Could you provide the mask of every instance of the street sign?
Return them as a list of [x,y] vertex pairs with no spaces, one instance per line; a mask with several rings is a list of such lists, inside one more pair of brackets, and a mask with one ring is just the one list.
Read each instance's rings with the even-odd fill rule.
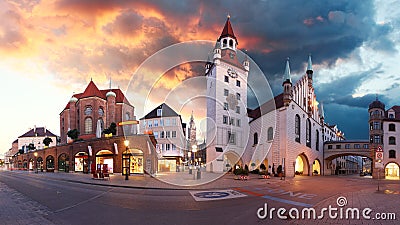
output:
[[376,155],[376,161],[381,160],[383,160],[383,152],[378,152],[377,150]]
[[376,151],[379,152],[383,152],[382,146],[378,146]]

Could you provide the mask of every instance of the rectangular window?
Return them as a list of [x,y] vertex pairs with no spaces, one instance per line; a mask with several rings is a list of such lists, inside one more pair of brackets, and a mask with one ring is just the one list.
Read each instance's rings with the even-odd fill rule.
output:
[[332,149],[332,145],[328,145],[328,149]]
[[170,131],[167,131],[165,132],[166,136],[165,134],[166,138],[170,138]]
[[239,87],[240,87],[240,80],[236,80],[236,86]]
[[229,77],[225,75],[224,80],[224,81],[229,83]]
[[164,131],[161,131],[160,134],[160,138],[164,138]]
[[224,115],[223,116],[223,124],[228,124],[228,117]]
[[172,120],[172,125],[175,126],[176,124],[176,119],[175,118],[170,120]]
[[240,106],[236,106],[236,113],[240,114]]
[[224,110],[228,110],[228,106],[229,108],[228,104],[229,103],[224,102]]
[[162,109],[157,109],[157,116],[162,116]]
[[152,120],[149,120],[148,123],[148,127],[151,128],[152,126]]
[[240,93],[236,93],[236,97],[238,101],[239,99],[240,101],[241,97]]
[[336,149],[341,149],[341,145],[336,145]]
[[229,123],[229,125],[234,125],[235,123],[235,119],[234,118],[230,118]]
[[379,144],[381,143],[381,139],[379,135],[374,135],[374,143]]
[[143,122],[143,128],[147,127],[146,126],[147,122],[145,119]]
[[170,149],[170,144],[165,144],[166,148],[166,151],[169,151]]
[[369,149],[369,145],[368,144],[364,144],[363,147],[365,149]]
[[241,127],[241,120],[239,119],[237,119],[237,127]]
[[229,94],[229,90],[225,89],[224,90],[224,96],[228,96]]
[[350,144],[345,144],[345,149],[350,149]]
[[176,131],[172,131],[172,138],[176,138]]
[[235,144],[236,142],[235,137],[235,133],[234,133],[230,131],[228,131],[228,143],[231,144]]
[[361,145],[360,147],[360,144],[354,144],[354,148],[356,149],[360,149]]
[[380,122],[373,122],[373,129],[376,130],[380,130],[381,129],[381,125]]
[[164,123],[163,119],[160,119],[160,126],[164,126],[164,124],[163,121]]
[[154,132],[154,137],[157,139],[159,137],[159,133],[158,132]]
[[158,127],[158,120],[154,120],[154,127]]
[[172,144],[172,150],[175,151],[176,149],[176,145],[174,144]]
[[165,126],[170,126],[170,119],[165,119]]

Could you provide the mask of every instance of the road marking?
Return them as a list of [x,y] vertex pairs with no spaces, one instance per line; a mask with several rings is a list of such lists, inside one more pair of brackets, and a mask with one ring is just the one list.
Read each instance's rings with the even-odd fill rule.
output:
[[251,195],[258,196],[262,196],[265,194],[262,194],[248,190],[241,188],[233,188],[236,190],[243,193],[243,192]]
[[288,204],[296,205],[297,206],[312,207],[313,205],[305,203],[293,201],[284,199],[271,196],[266,195],[262,197],[264,198],[280,202]]
[[190,193],[195,200],[196,201],[207,201],[216,200],[229,199],[242,197],[246,197],[248,195],[246,195],[234,190],[229,189],[227,190],[220,190],[200,191],[190,191]]

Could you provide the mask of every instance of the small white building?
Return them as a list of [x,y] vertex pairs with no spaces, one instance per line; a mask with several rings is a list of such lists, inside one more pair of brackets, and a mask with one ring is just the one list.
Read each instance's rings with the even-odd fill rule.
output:
[[44,149],[45,147],[43,140],[48,137],[49,139],[50,137],[52,141],[49,145],[49,147],[58,145],[57,144],[57,136],[50,131],[44,127],[38,127],[34,126],[34,127],[24,134],[18,137],[18,142],[17,140],[18,145],[18,149],[21,150],[22,149],[25,153],[29,150],[28,149],[29,144],[33,144],[36,150]]
[[177,169],[177,165],[180,165],[184,156],[184,151],[186,150],[187,142],[185,136],[186,125],[182,121],[181,116],[165,103],[163,103],[154,109],[142,118],[140,120],[140,132],[144,134],[153,134],[157,141],[156,148],[158,155],[158,172],[175,172]]

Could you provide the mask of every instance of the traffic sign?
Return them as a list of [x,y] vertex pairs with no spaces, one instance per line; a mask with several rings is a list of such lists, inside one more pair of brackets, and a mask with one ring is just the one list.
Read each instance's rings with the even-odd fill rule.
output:
[[383,152],[382,146],[378,146],[376,151],[379,152]]
[[376,155],[376,161],[381,160],[383,160],[383,152],[378,152],[377,150]]

